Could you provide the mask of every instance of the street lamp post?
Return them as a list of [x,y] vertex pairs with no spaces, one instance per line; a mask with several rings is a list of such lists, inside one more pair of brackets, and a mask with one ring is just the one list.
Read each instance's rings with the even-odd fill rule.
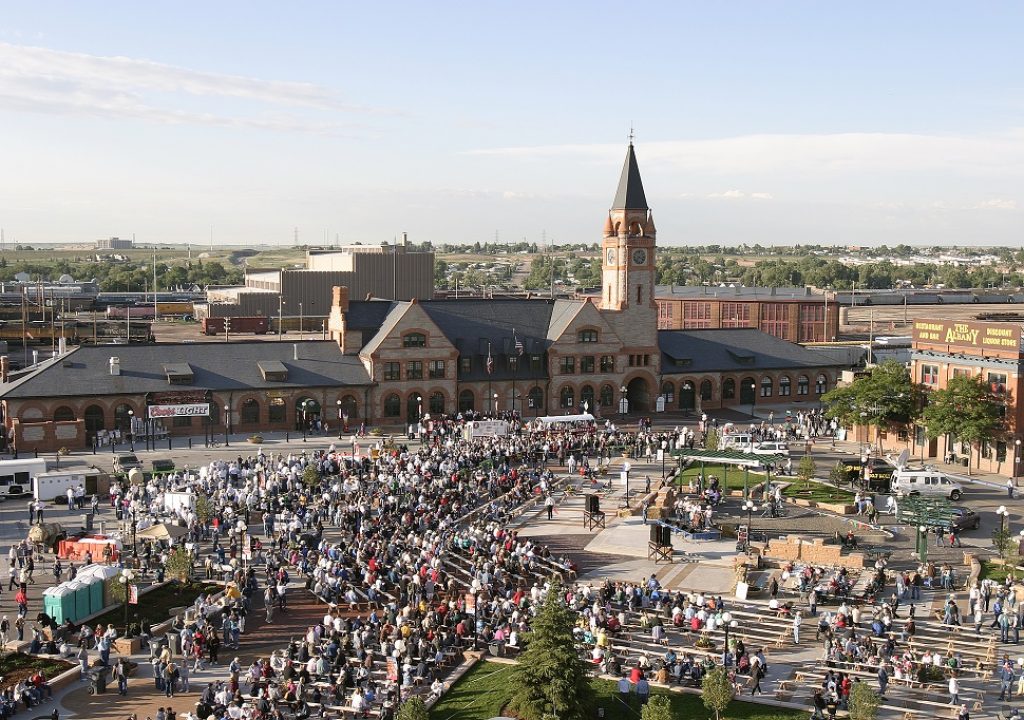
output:
[[1005,505],[1001,505],[996,511],[1000,518],[1000,534],[1002,535],[1005,531],[1006,523],[1009,513]]
[[347,419],[342,410],[342,403],[340,399],[336,400],[337,416],[339,423],[339,439],[341,438],[343,433],[347,431]]
[[492,414],[496,416],[498,411],[498,393],[493,393],[492,398],[493,403],[492,406]]
[[664,480],[666,477],[666,459],[668,443],[667,440],[662,440],[661,444],[662,456],[662,479]]
[[1021,459],[1021,448],[1022,442],[1021,438],[1017,438],[1014,443],[1015,449],[1014,459],[1013,482],[1016,487],[1017,483],[1017,479],[1019,476],[1019,466]]
[[129,408],[128,414],[129,418],[129,422],[128,435],[130,446],[131,451],[134,452],[134,411]]
[[628,406],[627,387],[624,385],[620,385],[620,390],[619,413],[623,415],[628,414]]
[[752,538],[752,515],[754,511],[758,509],[758,506],[752,501],[748,499],[742,506],[742,510],[746,510],[748,519],[747,528],[747,538],[745,546],[745,551],[749,551]]
[[307,438],[307,421],[309,404],[309,400],[307,399],[302,402],[301,406],[302,410],[302,418],[303,442],[306,442]]
[[751,394],[750,415],[752,419],[756,417],[754,409],[756,402],[756,383],[752,381],[749,386]]
[[729,634],[731,629],[735,629],[738,624],[729,611],[727,611],[722,615],[722,619],[724,634],[723,663],[723,667],[728,667],[729,663]]
[[[694,391],[694,387],[688,380],[683,384],[682,389],[688,393]],[[691,408],[688,407],[684,409],[684,414],[689,417],[690,410]]]
[[117,580],[124,586],[124,609],[125,631],[125,636],[130,638],[129,627],[129,602],[132,582],[135,577],[134,572],[128,568],[123,568]]
[[230,436],[232,428],[231,408],[229,404],[225,404],[223,409],[225,413],[225,447],[230,447]]

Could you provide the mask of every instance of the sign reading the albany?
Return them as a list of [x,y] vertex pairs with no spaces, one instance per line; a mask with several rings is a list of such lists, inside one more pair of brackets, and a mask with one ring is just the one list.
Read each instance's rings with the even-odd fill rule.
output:
[[970,348],[1017,352],[1022,351],[1022,326],[1016,323],[991,323],[938,320],[922,320],[914,321],[913,330],[913,339],[915,343],[944,345]]

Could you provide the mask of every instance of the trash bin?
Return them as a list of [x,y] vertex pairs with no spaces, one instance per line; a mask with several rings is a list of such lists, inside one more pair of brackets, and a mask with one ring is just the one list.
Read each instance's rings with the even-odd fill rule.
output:
[[88,513],[81,516],[83,529],[88,532],[92,532],[93,530],[94,522],[93,524],[94,517],[92,513]]

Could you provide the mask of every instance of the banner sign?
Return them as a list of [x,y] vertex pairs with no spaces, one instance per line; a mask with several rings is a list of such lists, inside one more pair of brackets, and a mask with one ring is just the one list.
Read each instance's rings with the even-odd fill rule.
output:
[[1022,329],[1020,324],[1008,322],[1000,323],[991,323],[968,321],[931,320],[914,320],[913,329],[913,339],[915,344],[942,345],[980,350],[988,349],[1015,352],[1020,352],[1023,344]]
[[149,405],[148,410],[150,419],[177,417],[205,417],[210,415],[210,403],[193,403],[191,404],[159,405]]
[[138,586],[134,584],[128,585],[128,604],[134,605],[138,605]]

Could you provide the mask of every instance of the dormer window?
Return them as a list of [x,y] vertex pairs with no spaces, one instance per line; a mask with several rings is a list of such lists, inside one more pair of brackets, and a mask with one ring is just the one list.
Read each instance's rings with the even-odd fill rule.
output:
[[403,347],[407,348],[426,347],[426,338],[425,334],[413,332],[414,333],[408,333],[403,336]]
[[598,330],[590,329],[579,330],[578,337],[578,343],[597,343],[599,340]]

